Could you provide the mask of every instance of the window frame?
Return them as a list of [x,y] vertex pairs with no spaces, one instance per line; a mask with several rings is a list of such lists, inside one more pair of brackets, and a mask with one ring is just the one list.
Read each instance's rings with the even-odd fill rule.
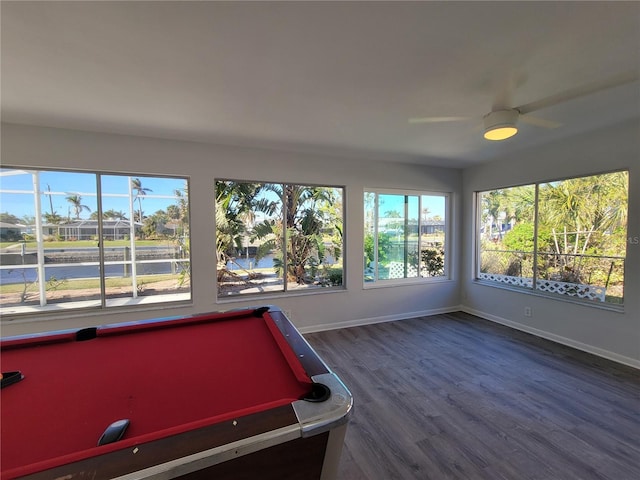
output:
[[[289,285],[293,282],[286,278],[286,269],[282,277],[277,277],[282,283],[277,285],[279,289],[269,289],[262,292],[255,292],[237,293],[230,292],[225,295],[220,288],[221,283],[216,274],[216,295],[217,303],[228,303],[241,301],[247,299],[257,298],[261,299],[268,298],[278,298],[295,296],[312,295],[345,291],[347,287],[346,283],[347,279],[346,226],[347,221],[346,204],[347,188],[343,185],[332,185],[309,182],[250,180],[225,177],[221,178],[215,177],[214,182],[214,196],[217,196],[216,188],[217,182],[232,182],[240,184],[257,185],[273,185],[280,186],[284,194],[284,186],[296,186],[308,188],[322,188],[339,190],[341,197],[341,228],[342,232],[340,257],[342,264],[342,276],[340,285],[322,286],[313,286],[309,288],[293,288]],[[286,233],[282,235],[280,248],[283,252],[283,261],[287,263],[288,240]],[[286,205],[282,196],[279,197],[283,225],[287,216]],[[217,204],[214,200],[214,228],[218,237],[218,227],[215,221]]]
[[[31,190],[13,190],[2,187],[3,193],[31,195],[30,201],[34,206],[34,240],[36,244],[36,263],[32,266],[36,271],[37,292],[39,305],[11,306],[0,306],[4,322],[16,318],[36,318],[66,314],[71,315],[92,313],[106,313],[125,310],[137,311],[193,304],[193,288],[191,270],[191,251],[187,246],[186,256],[173,261],[187,265],[189,281],[185,291],[142,295],[144,288],[144,282],[137,283],[136,270],[142,264],[160,263],[162,259],[143,260],[135,257],[135,245],[131,249],[131,257],[115,262],[105,259],[105,243],[96,239],[98,261],[68,263],[67,268],[73,268],[83,266],[96,266],[99,275],[94,277],[100,283],[94,294],[100,298],[88,300],[73,298],[65,302],[51,302],[46,295],[46,285],[49,281],[45,273],[45,268],[65,268],[64,264],[53,263],[45,267],[44,254],[46,243],[43,217],[46,213],[42,201],[44,196],[60,195],[60,192],[51,192],[51,188],[44,190],[40,180],[41,174],[82,175],[91,175],[95,183],[95,194],[90,192],[91,197],[95,195],[95,206],[96,220],[84,220],[96,225],[86,230],[78,226],[77,231],[87,236],[90,229],[100,239],[107,235],[104,224],[108,220],[103,218],[104,206],[109,204],[108,197],[132,196],[132,193],[103,193],[103,177],[122,177],[131,191],[132,179],[165,179],[183,182],[184,188],[183,192],[187,209],[186,222],[187,232],[182,236],[189,246],[191,242],[191,210],[189,190],[190,177],[163,174],[101,171],[40,167],[18,167],[10,165],[2,165],[2,171],[13,171],[30,176],[33,182]],[[131,280],[131,296],[120,297],[107,294],[107,284],[110,277],[105,267],[122,264],[129,273]],[[129,236],[135,230],[134,223],[141,223],[132,218],[126,220]],[[170,198],[165,194],[151,194],[149,198]],[[57,231],[59,235],[61,226],[66,232],[69,227],[64,227],[64,223],[59,223]],[[65,191],[69,195],[86,195],[81,192]],[[128,238],[133,245],[137,240],[135,236]],[[165,263],[173,260],[166,259]],[[8,269],[3,265],[3,270]]]
[[[364,221],[362,226],[366,228],[366,203],[365,196],[370,193],[375,195],[373,210],[374,242],[374,280],[366,281],[366,267],[362,265],[363,270],[362,279],[364,289],[392,287],[403,285],[430,283],[448,281],[452,279],[451,265],[452,261],[451,238],[451,211],[452,193],[428,190],[382,188],[373,188],[365,187],[362,192]],[[406,276],[399,278],[379,278],[378,244],[379,210],[379,204],[377,200],[379,195],[391,195],[418,198],[418,232],[421,232],[422,224],[422,197],[428,196],[435,197],[442,197],[444,201],[444,241],[442,246],[444,253],[443,275],[429,276],[422,276],[419,267],[416,276]],[[421,252],[422,240],[422,235],[418,235],[417,251]],[[363,259],[366,254],[364,250],[364,238],[363,241]],[[404,223],[408,225],[410,219],[406,218]],[[363,235],[367,235],[363,228]]]
[[[538,246],[539,234],[539,216],[540,186],[567,181],[620,173],[627,173],[627,210],[629,205],[630,169],[620,169],[549,179],[542,179],[527,183],[506,185],[489,189],[474,191],[474,219],[473,240],[474,244],[473,253],[473,273],[472,280],[477,284],[560,301],[620,312],[624,311],[624,294],[621,303],[602,301],[560,293],[547,291],[539,288],[537,284],[539,277],[538,257],[545,252],[539,252]],[[509,189],[528,186],[533,187],[535,192],[533,210],[534,225],[533,234],[533,257],[532,262],[533,274],[531,280],[531,286],[523,286],[515,284],[510,284],[479,277],[481,273],[482,253],[482,235],[480,230],[483,226],[482,219],[483,208],[482,201],[482,195],[493,191]],[[625,283],[627,270],[627,253],[625,249],[625,257],[621,258],[623,267],[623,287]],[[626,234],[628,236],[628,225],[629,219],[627,215]]]

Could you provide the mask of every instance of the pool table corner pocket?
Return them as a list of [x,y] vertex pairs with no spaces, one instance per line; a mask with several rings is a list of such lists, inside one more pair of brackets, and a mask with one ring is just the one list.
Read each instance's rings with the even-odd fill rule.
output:
[[321,433],[341,424],[347,423],[353,407],[353,397],[350,391],[334,373],[329,373],[317,375],[312,377],[313,382],[322,384],[329,388],[331,393],[325,402],[311,402],[304,400],[295,401],[292,405],[301,427],[303,438]]

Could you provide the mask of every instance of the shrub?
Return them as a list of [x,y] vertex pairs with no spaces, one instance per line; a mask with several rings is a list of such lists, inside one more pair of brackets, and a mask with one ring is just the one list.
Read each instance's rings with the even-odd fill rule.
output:
[[342,285],[343,281],[343,268],[329,268],[327,275],[328,282],[330,286],[338,286]]
[[432,248],[428,248],[421,251],[422,262],[424,267],[427,271],[430,276],[439,276],[444,274],[444,250],[440,248],[441,249]]

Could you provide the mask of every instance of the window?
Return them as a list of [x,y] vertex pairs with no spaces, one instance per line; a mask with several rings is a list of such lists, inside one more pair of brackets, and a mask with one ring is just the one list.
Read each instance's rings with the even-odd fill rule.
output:
[[181,178],[115,175],[83,172],[22,170],[2,168],[0,172],[0,194],[1,204],[0,307],[3,313],[31,313],[63,308],[109,307],[125,305],[190,300],[189,215],[187,179]]
[[304,292],[331,287],[343,287],[343,189],[339,187],[290,184],[244,182],[229,180],[220,180],[215,183],[215,203],[217,274],[218,296],[227,296],[284,292]]
[[495,190],[477,193],[478,208],[477,229],[478,252],[477,279],[578,299],[614,304],[623,304],[628,198],[628,172],[624,171]]
[[443,194],[378,192],[373,190],[364,192],[364,279],[365,283],[405,279],[446,277],[448,269],[446,253],[447,247],[447,224],[448,196]]

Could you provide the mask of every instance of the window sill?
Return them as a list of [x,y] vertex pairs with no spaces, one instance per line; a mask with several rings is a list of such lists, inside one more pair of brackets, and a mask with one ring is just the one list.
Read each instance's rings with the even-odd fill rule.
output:
[[158,295],[151,297],[140,297],[136,299],[128,298],[115,300],[110,298],[107,308],[101,308],[99,302],[94,301],[74,302],[51,304],[45,306],[19,307],[12,309],[3,309],[2,316],[2,324],[7,323],[56,320],[75,317],[103,316],[132,312],[138,312],[158,310],[165,310],[169,308],[176,308],[193,305],[188,292],[181,294],[172,294],[171,299],[167,300],[166,296]]
[[264,299],[275,299],[296,297],[337,293],[346,292],[346,288],[342,287],[324,287],[320,288],[296,290],[261,293],[251,293],[231,295],[218,295],[217,297],[216,304],[224,304],[241,302],[249,300],[252,301],[258,299],[262,301]]
[[421,285],[429,285],[453,282],[452,278],[446,277],[421,277],[419,278],[393,279],[385,280],[381,280],[370,282],[365,282],[363,285],[363,289],[367,290],[368,289],[397,287]]

